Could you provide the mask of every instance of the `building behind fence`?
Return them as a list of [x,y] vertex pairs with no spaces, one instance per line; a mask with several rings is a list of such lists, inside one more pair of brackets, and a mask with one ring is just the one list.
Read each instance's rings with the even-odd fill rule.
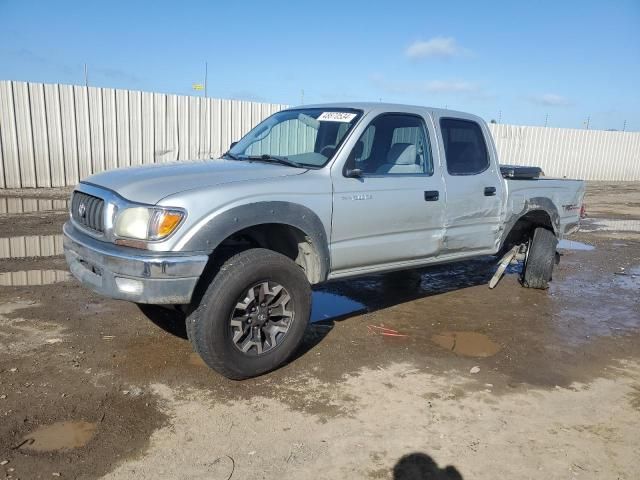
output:
[[[219,155],[257,123],[287,105],[262,103],[68,85],[0,81],[0,188],[51,187],[74,185],[90,174],[113,168],[179,160],[206,159]],[[640,132],[618,132],[505,125],[492,125],[491,129],[502,163],[541,166],[547,175],[595,180],[640,180]]]

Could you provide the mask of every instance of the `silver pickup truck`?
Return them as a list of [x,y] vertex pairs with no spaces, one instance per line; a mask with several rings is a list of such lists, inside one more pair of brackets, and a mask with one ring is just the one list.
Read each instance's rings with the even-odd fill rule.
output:
[[582,181],[543,178],[517,167],[500,167],[490,132],[482,119],[466,113],[422,107],[376,103],[346,103],[298,107],[281,111],[264,120],[230,148],[220,159],[144,166],[104,172],[83,180],[73,191],[70,220],[64,225],[64,250],[70,270],[84,285],[106,296],[138,303],[179,306],[187,315],[187,332],[195,350],[210,367],[230,378],[241,379],[265,373],[287,361],[301,343],[311,312],[311,286],[335,279],[453,262],[517,249],[524,261],[521,281],[524,287],[546,288],[554,267],[558,239],[578,229],[585,185]]

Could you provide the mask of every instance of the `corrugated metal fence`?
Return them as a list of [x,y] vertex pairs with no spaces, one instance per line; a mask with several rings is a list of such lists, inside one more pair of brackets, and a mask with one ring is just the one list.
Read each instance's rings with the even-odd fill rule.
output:
[[[68,85],[0,81],[0,188],[68,186],[93,173],[112,168],[177,160],[204,159],[220,154],[258,122],[287,105],[262,103]],[[506,125],[490,125],[502,163],[539,165],[551,176],[563,176],[593,180],[640,180],[640,132],[609,132]],[[304,137],[306,132],[296,132]]]
[[618,181],[640,181],[640,132],[631,132],[588,130],[490,124],[489,126],[494,138],[501,163],[508,164],[540,166],[548,176],[573,178],[589,180]]
[[0,81],[0,188],[50,187],[74,185],[90,174],[118,167],[188,159],[205,159],[225,151],[233,140],[237,140],[253,126],[266,117],[287,106],[283,105],[240,101],[68,85]]

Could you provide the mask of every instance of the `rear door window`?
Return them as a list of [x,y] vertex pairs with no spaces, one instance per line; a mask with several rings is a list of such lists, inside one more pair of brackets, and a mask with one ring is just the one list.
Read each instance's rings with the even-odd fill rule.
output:
[[475,122],[467,120],[444,118],[440,120],[440,126],[442,134],[445,151],[447,170],[450,175],[472,175],[480,173],[486,170],[489,166],[489,157],[483,133],[479,125]]

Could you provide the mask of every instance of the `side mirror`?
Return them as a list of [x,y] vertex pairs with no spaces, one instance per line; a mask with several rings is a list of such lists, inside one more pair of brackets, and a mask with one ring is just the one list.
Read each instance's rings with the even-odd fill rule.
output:
[[237,143],[239,142],[235,141],[231,143],[229,149],[232,149],[236,144],[237,146]]
[[356,162],[356,158],[361,158],[364,148],[363,141],[359,140],[354,147],[350,153],[346,163],[345,174],[344,172],[345,177],[350,178],[361,178],[364,172],[359,168],[355,168]]

